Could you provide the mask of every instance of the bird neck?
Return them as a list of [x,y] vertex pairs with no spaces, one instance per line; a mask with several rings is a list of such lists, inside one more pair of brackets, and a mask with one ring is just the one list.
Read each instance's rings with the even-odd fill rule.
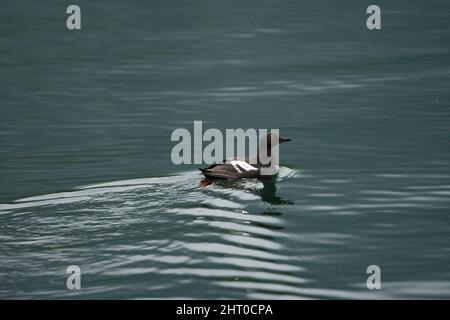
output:
[[274,163],[275,158],[275,154],[272,152],[272,148],[269,146],[267,146],[262,143],[260,143],[258,148],[257,159],[258,164],[265,166],[269,166],[273,163]]

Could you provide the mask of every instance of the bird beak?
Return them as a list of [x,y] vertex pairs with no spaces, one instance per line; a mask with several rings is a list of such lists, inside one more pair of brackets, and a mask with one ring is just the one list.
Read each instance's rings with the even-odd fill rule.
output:
[[286,138],[280,137],[279,139],[279,143],[288,142],[292,140],[290,138]]

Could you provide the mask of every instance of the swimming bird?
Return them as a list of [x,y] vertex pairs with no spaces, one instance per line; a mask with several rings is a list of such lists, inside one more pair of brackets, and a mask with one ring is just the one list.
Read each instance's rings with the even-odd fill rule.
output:
[[[278,167],[272,167],[275,160],[275,156],[272,151],[272,147],[281,143],[291,141],[291,139],[279,137],[278,135],[269,133],[260,140],[257,158],[252,161],[245,158],[235,158],[229,159],[217,164],[214,164],[206,168],[198,168],[206,178],[200,182],[200,186],[205,187],[218,180],[234,179],[253,178],[264,180],[270,179],[277,175],[278,171]],[[268,161],[261,161],[260,156],[260,150],[266,150]],[[262,169],[271,169],[268,175],[266,170],[262,175]],[[274,141],[274,145],[272,146],[272,140]]]

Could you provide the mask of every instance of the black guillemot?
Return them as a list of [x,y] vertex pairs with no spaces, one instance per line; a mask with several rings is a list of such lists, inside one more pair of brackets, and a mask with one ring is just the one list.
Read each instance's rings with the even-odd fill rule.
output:
[[[272,147],[280,143],[291,141],[291,139],[279,137],[278,135],[269,133],[261,139],[259,146],[257,158],[250,162],[249,159],[236,157],[237,158],[227,159],[220,163],[212,165],[206,168],[198,168],[206,178],[200,182],[200,186],[206,186],[218,180],[234,179],[253,178],[264,180],[273,178],[278,172],[278,166],[274,165],[275,156],[272,151]],[[260,151],[265,148],[268,161],[262,161],[260,155]],[[274,145],[272,145],[272,141],[274,141]]]

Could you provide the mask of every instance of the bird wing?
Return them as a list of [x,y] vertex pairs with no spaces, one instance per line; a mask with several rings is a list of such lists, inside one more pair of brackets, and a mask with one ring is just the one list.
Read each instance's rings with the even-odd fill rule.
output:
[[208,177],[219,178],[231,179],[246,178],[256,178],[260,172],[259,168],[253,166],[244,161],[236,160],[229,160],[222,163],[213,165],[205,169],[200,169],[204,175]]

